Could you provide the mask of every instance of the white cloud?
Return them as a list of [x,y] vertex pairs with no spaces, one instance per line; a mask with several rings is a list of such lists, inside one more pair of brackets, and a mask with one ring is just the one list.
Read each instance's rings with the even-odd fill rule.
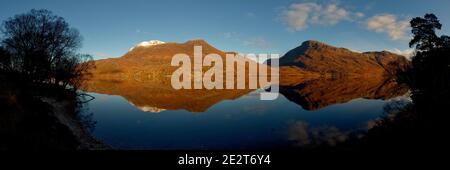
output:
[[385,50],[399,55],[405,56],[405,57],[410,60],[415,54],[415,50],[411,48],[410,49],[400,50],[396,48],[395,48],[391,50]]
[[224,38],[228,39],[235,38],[237,37],[237,33],[235,32],[227,32],[223,33]]
[[245,16],[249,18],[255,17],[256,16],[255,13],[251,12],[247,12],[246,14],[245,12]]
[[269,42],[263,38],[262,37],[259,37],[251,39],[247,40],[244,40],[243,43],[244,45],[258,48],[265,49],[270,48],[271,46],[270,42]]
[[359,18],[364,16],[364,14],[360,12],[352,12],[340,7],[336,4],[323,5],[315,3],[293,3],[286,9],[282,11],[281,16],[282,21],[287,25],[290,31],[299,31],[306,28],[309,25],[317,24],[322,25],[334,25],[341,21],[346,20],[350,21],[355,18]]
[[360,18],[365,16],[365,14],[361,12],[357,12],[356,11],[355,16]]
[[297,121],[290,125],[288,129],[288,140],[293,142],[297,146],[301,147],[311,145],[324,145],[334,146],[340,143],[347,141],[350,137],[350,135],[361,135],[360,132],[352,131],[344,131],[333,126],[324,125],[320,126],[314,126],[316,127],[310,125],[306,122],[302,121]]
[[138,34],[144,34],[148,35],[152,35],[154,34],[140,29],[136,29],[135,32]]
[[367,21],[367,28],[376,32],[383,33],[387,33],[389,37],[393,40],[404,40],[408,38],[407,33],[408,30],[410,25],[408,21],[409,20],[401,20],[399,21],[395,15],[389,14],[380,14],[382,15],[377,15],[371,18]]

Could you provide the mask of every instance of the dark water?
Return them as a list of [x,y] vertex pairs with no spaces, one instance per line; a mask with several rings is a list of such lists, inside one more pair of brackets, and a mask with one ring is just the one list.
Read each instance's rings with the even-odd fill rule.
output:
[[[96,98],[86,105],[84,114],[92,114],[92,118],[96,123],[92,134],[98,139],[116,149],[265,149],[296,148],[314,144],[334,145],[347,140],[352,136],[360,136],[373,126],[374,122],[384,116],[386,106],[393,102],[409,102],[409,93],[402,93],[394,95],[378,94],[384,88],[376,86],[375,91],[363,90],[361,94],[357,94],[353,91],[349,97],[343,89],[334,89],[333,92],[337,91],[342,93],[330,93],[331,86],[324,89],[319,88],[313,89],[314,94],[306,93],[309,89],[304,85],[297,87],[282,88],[278,99],[271,101],[260,101],[259,96],[260,90],[250,92],[231,99],[221,99],[203,109],[191,109],[182,105],[202,105],[197,102],[181,102],[177,102],[177,107],[165,106],[158,107],[158,102],[152,102],[152,97],[160,97],[154,93],[145,94],[147,92],[135,87],[137,92],[117,93],[117,95],[109,95],[115,92],[88,93]],[[339,101],[322,100],[325,96],[312,99],[315,93],[336,95],[331,99],[341,98]],[[147,98],[139,97],[140,100],[133,99],[138,95],[147,95]],[[353,86],[343,87],[352,90],[361,88]],[[392,93],[389,89],[383,92]],[[298,91],[288,91],[293,89],[298,89]]]

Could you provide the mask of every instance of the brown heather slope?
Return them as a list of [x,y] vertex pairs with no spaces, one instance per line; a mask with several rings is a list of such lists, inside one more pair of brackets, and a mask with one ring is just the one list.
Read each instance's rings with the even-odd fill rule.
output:
[[[93,80],[126,80],[130,79],[142,81],[150,80],[153,81],[163,79],[166,77],[170,77],[175,70],[180,67],[171,66],[172,57],[177,54],[183,53],[189,55],[193,68],[194,60],[194,46],[202,46],[202,57],[212,53],[217,54],[222,58],[224,73],[225,75],[226,54],[237,54],[234,52],[224,52],[213,47],[203,40],[191,40],[184,43],[168,43],[145,47],[136,47],[121,57],[119,58],[114,58],[99,60],[95,61],[96,69],[92,70]],[[238,60],[247,62],[256,63],[252,60],[246,59],[242,57],[234,57]],[[245,67],[248,74],[248,66],[238,65],[234,67]],[[209,69],[210,67],[203,66],[203,73]],[[261,67],[267,67],[266,65],[258,64]]]
[[405,70],[410,64],[408,60],[403,56],[397,55],[386,51],[380,52],[371,52],[357,53],[344,48],[337,48],[318,41],[309,40],[304,42],[298,47],[291,50],[282,57],[280,59],[280,66],[295,66],[307,71],[323,74],[328,74],[342,76],[356,76],[360,77],[387,76],[393,76],[399,70]]
[[203,56],[212,53],[218,54],[224,58],[226,53],[219,50],[213,47],[203,40],[191,40],[184,43],[168,43],[147,47],[136,47],[120,58],[114,58],[99,60],[95,61],[96,68],[93,72],[93,79],[135,79],[155,79],[166,76],[170,76],[178,67],[171,67],[171,61],[173,56],[179,53],[185,53],[191,57],[191,62],[193,63],[194,46],[202,46],[202,52]]

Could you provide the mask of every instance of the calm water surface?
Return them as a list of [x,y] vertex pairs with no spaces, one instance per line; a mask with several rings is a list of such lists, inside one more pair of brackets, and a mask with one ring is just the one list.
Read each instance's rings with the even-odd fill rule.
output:
[[314,110],[306,110],[300,105],[281,95],[275,101],[260,101],[259,96],[260,90],[256,90],[232,100],[223,100],[200,112],[190,112],[185,109],[167,110],[153,106],[137,106],[120,95],[109,95],[97,93],[88,93],[96,98],[86,105],[83,114],[90,115],[96,123],[93,134],[96,138],[117,149],[259,149],[295,148],[314,143],[334,145],[335,143],[347,140],[349,136],[361,134],[368,130],[373,122],[383,116],[385,106],[393,101],[408,101],[408,94],[388,99],[372,99],[356,98],[340,103],[332,103]]

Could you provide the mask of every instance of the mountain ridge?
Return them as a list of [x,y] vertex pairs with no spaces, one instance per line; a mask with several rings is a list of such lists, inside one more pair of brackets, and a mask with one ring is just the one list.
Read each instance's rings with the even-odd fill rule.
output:
[[[284,56],[280,58],[280,81],[287,82],[294,82],[287,79],[293,79],[293,77],[310,78],[312,77],[317,78],[324,75],[329,77],[342,76],[375,77],[395,77],[398,71],[406,70],[411,63],[404,57],[387,51],[371,51],[361,53],[352,51],[348,49],[335,47],[315,40],[309,40],[304,42],[299,46],[287,52]],[[192,61],[195,46],[202,46],[202,56],[212,53],[218,54],[225,62],[225,55],[229,53],[237,54],[234,52],[224,52],[214,47],[204,40],[200,39],[195,39],[181,43],[169,42],[156,45],[146,46],[138,46],[121,57],[97,60],[95,62],[96,68],[92,72],[93,77],[104,79],[116,78],[123,79],[129,79],[138,76],[148,79],[155,79],[158,77],[170,76],[176,68],[170,65],[172,57],[176,54],[183,53],[189,55]],[[266,63],[270,66],[270,60]]]
[[309,40],[304,42],[299,46],[287,52],[285,55],[280,58],[279,62],[280,66],[294,66],[302,69],[306,71],[316,72],[322,74],[343,75],[347,76],[370,75],[394,76],[397,72],[406,70],[410,63],[404,56],[399,55],[386,51],[372,51],[359,53],[345,48],[334,47],[325,43],[314,40]]
[[[182,53],[188,55],[193,63],[194,61],[194,46],[201,46],[202,58],[211,53],[218,54],[222,59],[224,65],[226,63],[226,54],[238,54],[235,52],[228,52],[222,51],[209,44],[209,43],[202,39],[192,39],[194,40],[189,40],[183,43],[169,42],[156,45],[146,46],[137,46],[119,58],[112,58],[97,60],[94,61],[96,68],[91,71],[93,79],[129,79],[137,76],[146,79],[160,79],[171,75],[178,67],[171,66],[171,62],[174,55]],[[240,57],[236,57],[236,59],[251,62],[256,62],[254,61]],[[206,70],[210,67],[204,66],[203,69]]]

